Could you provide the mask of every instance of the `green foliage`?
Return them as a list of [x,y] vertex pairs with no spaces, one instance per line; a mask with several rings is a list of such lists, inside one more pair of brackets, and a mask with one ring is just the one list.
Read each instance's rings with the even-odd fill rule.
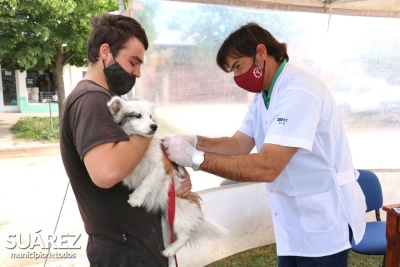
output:
[[[278,258],[276,252],[276,244],[261,247],[239,253],[223,259],[217,262],[211,264],[206,267],[274,267],[278,266]],[[349,267],[377,267],[382,266],[383,256],[377,255],[364,255],[360,254],[350,251],[349,258]]]
[[258,10],[247,8],[239,8],[228,6],[222,6],[210,4],[196,4],[198,5],[182,6],[173,9],[173,13],[167,22],[168,28],[172,30],[182,31],[181,41],[190,40],[197,44],[191,48],[193,54],[191,63],[195,65],[215,65],[215,58],[220,46],[229,34],[241,26],[249,22],[256,22],[270,31],[279,41],[284,42],[283,37],[284,32],[287,36],[296,35],[297,30],[285,28],[285,26],[294,24],[292,20],[277,13],[269,10]]
[[[155,19],[155,13],[159,10],[160,6],[160,0],[143,0],[144,6],[142,10],[134,10],[133,12],[133,16],[142,26],[145,30],[149,41],[149,47],[147,51],[146,52],[147,55],[150,55],[154,50],[154,42],[157,38],[158,33],[157,33],[154,21]],[[128,7],[128,5],[126,2],[126,6]]]
[[[12,126],[11,130],[13,134],[14,138],[36,141],[59,142],[59,120],[58,116],[50,118],[51,117],[24,117],[19,120],[16,124]],[[51,126],[51,122],[53,123],[53,127]]]
[[63,67],[72,57],[76,57],[71,61],[72,65],[81,66],[85,65],[86,43],[90,27],[90,21],[96,16],[105,12],[117,10],[117,1],[113,0],[40,0],[18,1],[7,0],[0,3],[0,17],[2,18],[0,22],[0,62],[8,68],[23,71],[28,69],[35,70],[54,70],[58,50],[62,47]]
[[79,67],[86,65],[86,44],[89,33],[91,20],[98,15],[118,9],[118,2],[114,0],[22,0],[20,1],[8,1],[0,2],[0,51],[0,63],[4,69],[21,71],[30,70],[47,70],[53,72],[59,97],[59,107],[61,111],[65,98],[65,93],[63,77],[63,67],[68,63]]

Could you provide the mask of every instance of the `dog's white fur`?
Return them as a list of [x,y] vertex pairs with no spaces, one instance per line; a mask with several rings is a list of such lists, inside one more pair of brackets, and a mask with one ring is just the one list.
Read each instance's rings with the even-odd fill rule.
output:
[[175,266],[174,256],[185,244],[189,242],[193,244],[203,239],[218,238],[225,237],[228,233],[226,229],[205,218],[201,210],[200,202],[200,198],[195,192],[190,192],[189,197],[185,198],[175,197],[175,209],[174,232],[177,239],[170,245],[170,229],[168,221],[168,192],[171,181],[171,172],[172,170],[176,190],[180,189],[185,173],[185,169],[168,161],[161,147],[162,143],[160,139],[154,135],[157,129],[156,125],[153,118],[154,104],[147,101],[128,101],[120,97],[113,97],[107,104],[110,111],[114,119],[124,130],[128,135],[135,134],[146,136],[153,136],[152,140],[148,149],[139,164],[131,174],[123,180],[123,184],[134,190],[130,196],[128,201],[131,206],[136,207],[143,207],[150,212],[161,210],[164,216],[162,216],[162,224],[165,249],[162,253],[169,259],[169,267]]

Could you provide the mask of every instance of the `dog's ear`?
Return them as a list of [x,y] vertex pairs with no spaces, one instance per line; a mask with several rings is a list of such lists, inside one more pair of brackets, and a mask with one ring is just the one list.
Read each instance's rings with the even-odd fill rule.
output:
[[123,101],[126,101],[122,98],[117,96],[114,96],[107,104],[108,107],[110,112],[112,115],[113,116],[118,113],[121,109],[123,105]]

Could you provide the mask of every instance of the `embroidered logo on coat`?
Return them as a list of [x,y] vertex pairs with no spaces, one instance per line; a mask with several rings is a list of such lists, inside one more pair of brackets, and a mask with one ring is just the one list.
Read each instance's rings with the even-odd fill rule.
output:
[[288,120],[289,119],[283,118],[278,118],[277,120],[278,124],[285,125]]

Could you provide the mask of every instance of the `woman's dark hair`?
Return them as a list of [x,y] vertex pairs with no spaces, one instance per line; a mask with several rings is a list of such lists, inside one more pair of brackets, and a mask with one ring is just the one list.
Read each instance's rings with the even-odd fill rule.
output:
[[231,71],[227,65],[226,60],[228,56],[236,58],[245,56],[250,57],[254,57],[256,54],[256,48],[258,44],[262,44],[266,47],[268,55],[273,56],[278,63],[285,59],[289,62],[289,57],[287,53],[287,47],[285,43],[280,43],[272,36],[270,32],[266,30],[257,24],[252,22],[242,26],[227,37],[221,46],[216,57],[216,61],[219,67],[226,72],[230,72]]
[[87,52],[87,58],[89,62],[94,63],[98,60],[100,46],[106,43],[110,46],[111,52],[114,57],[117,57],[119,52],[130,38],[135,37],[143,43],[145,50],[148,48],[148,40],[145,31],[139,23],[133,18],[121,15],[106,13],[93,19],[91,23],[91,30],[87,44],[86,50]]

